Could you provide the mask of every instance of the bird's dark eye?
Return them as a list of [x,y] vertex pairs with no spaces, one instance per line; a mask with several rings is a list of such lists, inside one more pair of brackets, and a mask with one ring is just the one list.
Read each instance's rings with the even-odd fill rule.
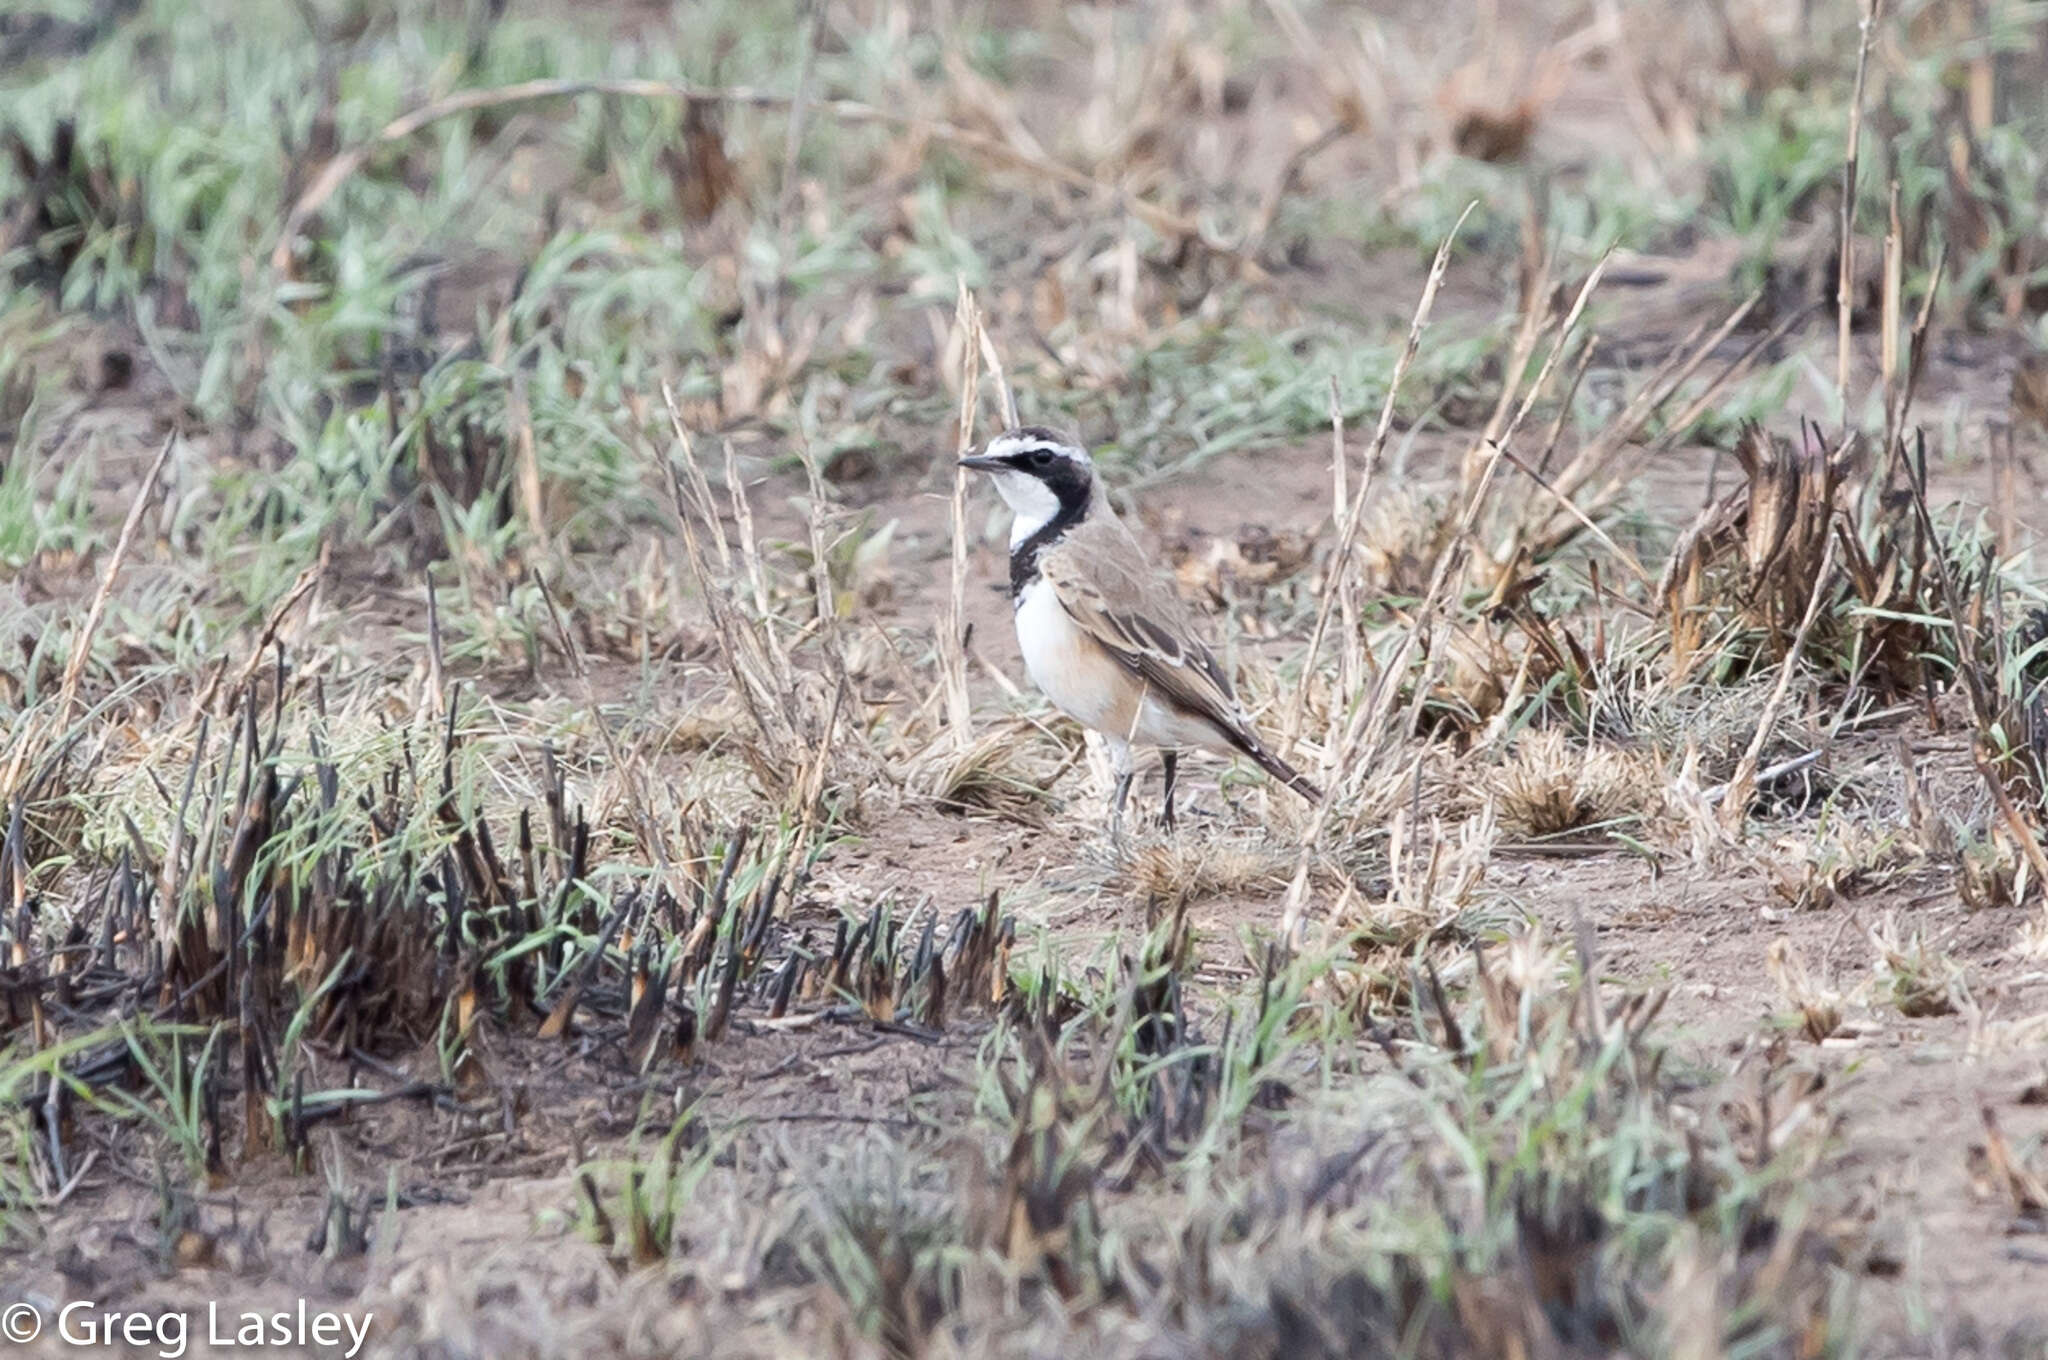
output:
[[1048,451],[1041,449],[1029,454],[1028,463],[1032,468],[1042,470],[1050,468],[1055,460],[1055,455]]

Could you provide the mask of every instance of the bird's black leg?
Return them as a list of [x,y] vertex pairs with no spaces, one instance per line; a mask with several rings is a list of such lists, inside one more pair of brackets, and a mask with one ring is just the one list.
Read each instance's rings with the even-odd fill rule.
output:
[[1112,798],[1111,809],[1113,820],[1120,820],[1124,809],[1133,779],[1133,772],[1125,769],[1117,774]]
[[1177,771],[1178,751],[1170,748],[1162,751],[1163,771],[1163,799],[1162,822],[1165,829],[1170,832],[1175,828],[1174,794]]

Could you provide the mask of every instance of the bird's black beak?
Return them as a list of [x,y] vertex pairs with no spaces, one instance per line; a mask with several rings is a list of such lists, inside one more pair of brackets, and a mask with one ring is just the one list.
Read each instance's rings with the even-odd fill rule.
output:
[[1002,460],[984,455],[975,455],[959,459],[957,466],[973,470],[991,472],[1007,470],[1007,466]]

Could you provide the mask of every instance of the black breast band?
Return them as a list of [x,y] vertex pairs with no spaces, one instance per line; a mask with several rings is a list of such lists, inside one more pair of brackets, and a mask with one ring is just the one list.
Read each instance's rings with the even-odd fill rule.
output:
[[1012,548],[1010,554],[1010,592],[1014,608],[1021,600],[1022,592],[1040,575],[1039,558],[1041,553],[1056,543],[1081,516],[1086,502],[1078,502],[1071,504],[1063,503],[1057,513],[1025,539]]

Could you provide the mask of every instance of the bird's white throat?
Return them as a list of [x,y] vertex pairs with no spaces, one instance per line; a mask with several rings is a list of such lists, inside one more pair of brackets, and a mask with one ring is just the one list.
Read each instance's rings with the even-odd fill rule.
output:
[[1012,549],[1030,538],[1059,514],[1061,507],[1057,496],[1040,479],[1021,472],[1005,471],[994,474],[993,480],[999,493],[1015,514],[1009,542]]

